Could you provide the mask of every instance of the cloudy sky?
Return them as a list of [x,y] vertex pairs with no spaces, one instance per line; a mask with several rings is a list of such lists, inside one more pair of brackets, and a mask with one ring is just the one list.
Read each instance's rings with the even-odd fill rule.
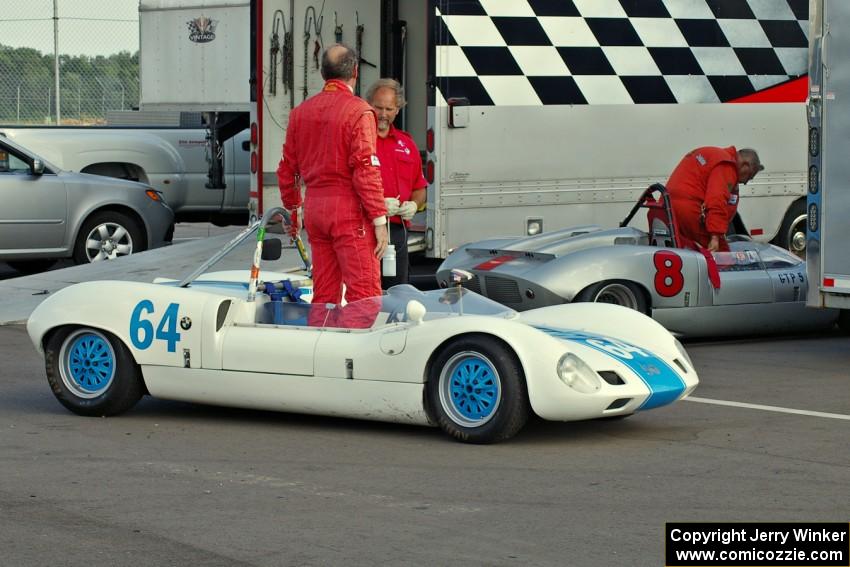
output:
[[[56,0],[58,5],[59,27],[59,54],[80,55],[107,55],[121,51],[137,52],[139,43],[138,24],[138,0]],[[0,44],[16,47],[32,47],[44,53],[53,53],[53,0],[0,0]]]

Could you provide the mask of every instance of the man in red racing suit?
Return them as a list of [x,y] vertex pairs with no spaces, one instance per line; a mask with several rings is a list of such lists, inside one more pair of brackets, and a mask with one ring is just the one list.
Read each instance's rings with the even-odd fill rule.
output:
[[730,250],[725,238],[729,223],[734,217],[739,201],[738,183],[745,184],[764,168],[755,150],[749,149],[738,150],[734,147],[700,147],[686,154],[672,173],[667,183],[667,187],[680,236],[698,244],[712,252]]
[[302,204],[299,178],[306,187],[304,216],[313,256],[314,304],[341,303],[343,282],[346,286],[345,299],[349,302],[381,294],[379,261],[386,249],[388,241],[386,210],[376,149],[376,117],[370,105],[352,94],[358,71],[357,54],[347,46],[338,44],[327,48],[322,59],[322,75],[326,82],[323,89],[291,111],[281,160],[277,172],[279,186],[284,207],[293,213],[292,235],[300,229],[297,210]]

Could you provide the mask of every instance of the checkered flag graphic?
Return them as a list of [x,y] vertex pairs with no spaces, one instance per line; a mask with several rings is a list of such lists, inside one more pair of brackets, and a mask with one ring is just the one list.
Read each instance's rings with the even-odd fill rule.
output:
[[435,0],[435,17],[437,23],[435,73],[442,98],[467,97],[473,105],[526,105],[704,103],[733,101],[798,80],[808,72],[808,0]]

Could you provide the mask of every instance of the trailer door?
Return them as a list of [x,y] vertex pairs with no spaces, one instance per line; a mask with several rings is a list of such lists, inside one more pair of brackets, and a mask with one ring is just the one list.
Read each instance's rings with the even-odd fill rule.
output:
[[[809,209],[809,243],[813,254],[808,256],[810,281],[813,289],[809,297],[810,304],[821,304],[820,293],[850,293],[850,248],[847,244],[850,233],[848,222],[850,218],[850,162],[848,158],[847,141],[850,130],[850,66],[847,62],[850,55],[850,3],[845,0],[823,0],[818,3],[819,12],[813,26],[811,75],[812,81],[810,106],[812,121],[809,150],[811,167],[808,205]],[[823,303],[829,307],[831,298],[827,295]],[[818,185],[818,171],[821,179]]]

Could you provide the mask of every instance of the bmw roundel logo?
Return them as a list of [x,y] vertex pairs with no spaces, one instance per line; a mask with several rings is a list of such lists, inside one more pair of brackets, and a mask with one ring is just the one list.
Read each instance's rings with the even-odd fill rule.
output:
[[188,316],[185,316],[181,318],[180,323],[180,327],[184,330],[188,330],[190,329],[192,325],[192,321],[191,320]]

